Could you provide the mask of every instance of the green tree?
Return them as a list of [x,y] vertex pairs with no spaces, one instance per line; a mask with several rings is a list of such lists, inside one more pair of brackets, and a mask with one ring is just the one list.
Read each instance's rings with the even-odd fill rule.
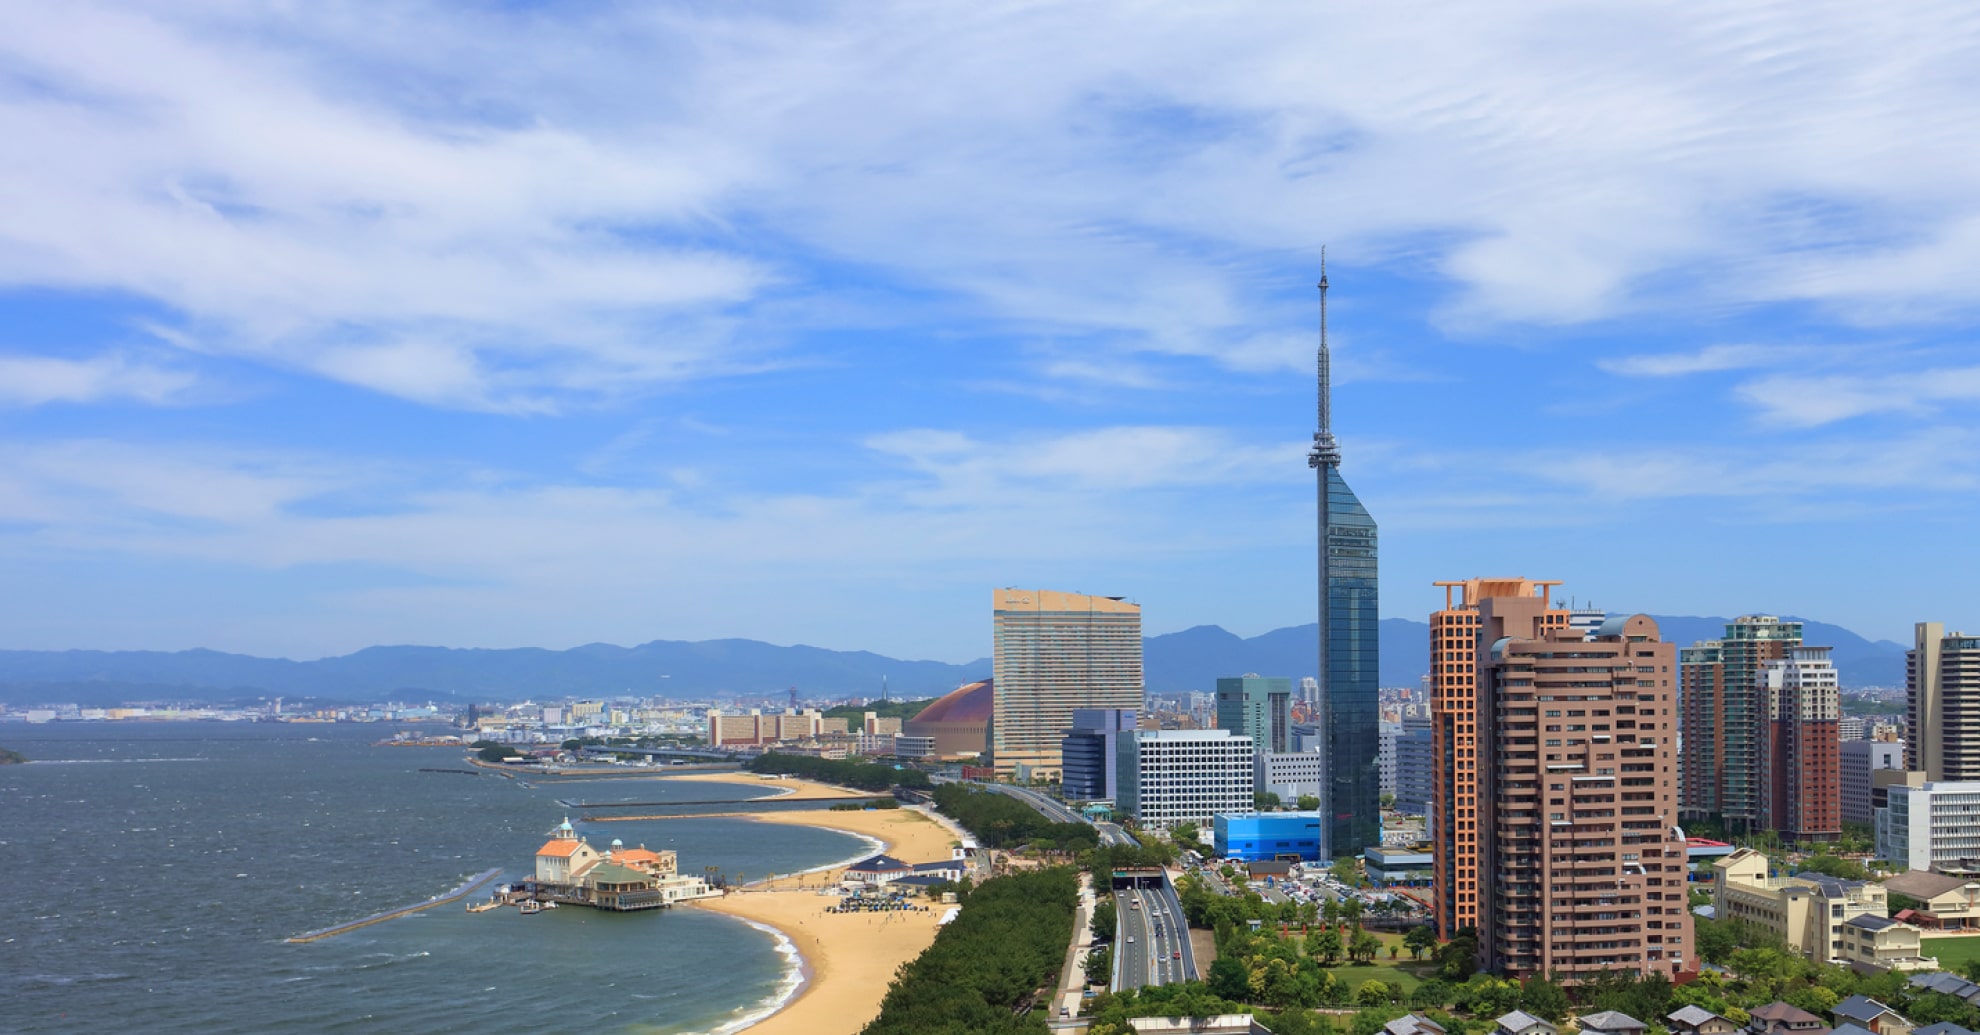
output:
[[1247,1001],[1250,994],[1248,969],[1237,958],[1220,955],[1211,965],[1208,984],[1212,994],[1236,1002]]
[[1409,950],[1413,959],[1420,958],[1422,954],[1436,945],[1436,935],[1433,927],[1427,924],[1413,927],[1404,935],[1404,944]]
[[1465,927],[1454,931],[1451,939],[1436,949],[1435,958],[1439,966],[1439,975],[1447,981],[1458,982],[1466,980],[1477,972],[1478,936],[1475,928]]
[[1350,957],[1364,963],[1372,961],[1381,948],[1380,940],[1371,932],[1357,927],[1349,941],[1348,950]]
[[1562,986],[1546,977],[1536,976],[1527,979],[1522,986],[1520,997],[1520,1009],[1558,1025],[1568,1012],[1569,1004],[1568,996]]
[[1103,946],[1088,953],[1085,972],[1087,984],[1107,984],[1111,976],[1112,952],[1111,947]]
[[1380,808],[1385,810],[1393,808],[1395,804],[1396,798],[1395,794],[1388,792],[1384,792],[1379,795],[1378,802]]
[[1296,801],[1297,810],[1310,812],[1319,810],[1320,800],[1316,795],[1299,795]]
[[1324,965],[1332,965],[1340,959],[1344,950],[1343,939],[1338,929],[1329,925],[1308,938],[1309,952]]
[[1188,822],[1181,822],[1173,826],[1170,831],[1172,840],[1176,843],[1188,847],[1200,846],[1200,830],[1196,824]]
[[1409,1005],[1416,1009],[1440,1009],[1452,1002],[1452,987],[1446,983],[1434,978],[1422,983],[1409,997]]
[[1100,941],[1111,941],[1116,937],[1118,916],[1115,901],[1109,898],[1098,902],[1091,916],[1090,928],[1094,938]]
[[1338,881],[1345,885],[1354,886],[1359,884],[1361,876],[1357,862],[1353,857],[1343,856],[1335,861],[1331,869],[1331,875]]
[[1254,793],[1254,800],[1255,808],[1259,811],[1276,811],[1281,807],[1282,803],[1279,795],[1274,792],[1266,791],[1260,791]]
[[1385,982],[1375,979],[1370,979],[1362,983],[1356,990],[1355,999],[1357,1005],[1365,1007],[1381,1006],[1390,1003],[1390,988]]

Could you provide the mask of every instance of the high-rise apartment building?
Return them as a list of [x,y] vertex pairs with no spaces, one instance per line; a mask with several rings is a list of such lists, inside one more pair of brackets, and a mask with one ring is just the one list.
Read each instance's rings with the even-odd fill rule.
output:
[[1140,710],[1143,696],[1142,637],[1139,605],[1117,598],[1041,590],[996,589],[993,598],[993,676],[992,753],[999,778],[1012,776],[1019,765],[1044,778],[1056,778],[1062,770],[1061,744],[1076,708]]
[[1283,677],[1262,677],[1255,674],[1247,674],[1241,677],[1219,678],[1216,682],[1216,727],[1251,737],[1258,753],[1286,753],[1291,751],[1291,680]]
[[1900,741],[1863,740],[1841,741],[1839,745],[1839,763],[1838,782],[1841,820],[1846,823],[1869,825],[1874,823],[1873,798],[1873,775],[1880,770],[1904,770],[1905,744]]
[[1800,845],[1837,840],[1841,833],[1838,724],[1840,705],[1838,677],[1827,647],[1796,646],[1787,649],[1787,657],[1762,662],[1755,679],[1765,703],[1768,719],[1760,747],[1763,793],[1760,827],[1777,831],[1785,842]]
[[1608,969],[1675,975],[1690,969],[1692,942],[1686,889],[1687,847],[1677,830],[1676,655],[1648,616],[1610,616],[1592,635],[1568,628],[1569,612],[1549,606],[1552,582],[1508,579],[1446,583],[1446,608],[1432,615],[1433,734],[1437,785],[1433,824],[1438,922],[1443,933],[1474,925],[1487,968],[1515,976],[1556,975],[1572,983]]
[[1324,731],[1327,778],[1322,807],[1323,857],[1353,857],[1381,843],[1377,758],[1379,709],[1378,554],[1377,525],[1340,474],[1342,453],[1331,429],[1331,388],[1326,306],[1328,285],[1323,264],[1320,282],[1320,338],[1318,350],[1318,425],[1307,460],[1317,474],[1318,526],[1319,670],[1317,711]]
[[1684,815],[1690,818],[1721,819],[1736,830],[1759,830],[1767,785],[1762,767],[1762,743],[1767,731],[1768,715],[1765,696],[1756,680],[1762,663],[1784,658],[1788,649],[1801,643],[1802,624],[1766,615],[1748,615],[1728,623],[1722,639],[1698,642],[1681,653],[1684,756]]
[[1930,781],[1980,781],[1980,637],[1957,632],[1947,634],[1942,623],[1922,622],[1915,625],[1915,648],[1907,653],[1908,769],[1924,772]]
[[1253,743],[1250,738],[1221,730],[1142,730],[1123,736],[1118,748],[1118,806],[1142,825],[1165,827],[1182,822],[1208,825],[1218,813],[1252,812],[1254,801]]

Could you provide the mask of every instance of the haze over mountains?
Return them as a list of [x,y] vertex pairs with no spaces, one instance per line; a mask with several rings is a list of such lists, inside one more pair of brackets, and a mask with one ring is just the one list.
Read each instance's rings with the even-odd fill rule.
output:
[[[338,657],[302,662],[209,651],[0,651],[0,702],[14,705],[55,702],[100,706],[138,700],[218,700],[278,696],[353,702],[389,699],[447,698],[490,702],[622,694],[699,698],[737,694],[779,697],[794,685],[805,699],[880,693],[883,677],[893,697],[930,697],[991,673],[988,657],[963,664],[895,659],[876,654],[728,639],[701,642],[655,641],[630,648],[598,643],[560,651],[535,648],[473,649],[409,646],[374,647]],[[1213,625],[1145,638],[1145,680],[1150,691],[1210,690],[1216,678],[1250,672],[1299,678],[1314,673],[1316,626],[1308,623],[1245,639]],[[1839,626],[1805,620],[1806,643],[1831,646],[1845,687],[1902,686],[1905,644],[1865,639]],[[1428,626],[1408,619],[1385,619],[1380,623],[1382,686],[1415,686],[1428,667]],[[1721,634],[1726,618],[1658,616],[1665,637],[1682,645]]]

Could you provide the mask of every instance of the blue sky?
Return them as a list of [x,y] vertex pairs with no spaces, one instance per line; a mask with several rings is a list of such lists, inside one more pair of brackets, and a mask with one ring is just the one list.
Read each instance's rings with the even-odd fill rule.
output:
[[310,658],[379,643],[547,647],[737,636],[957,661],[987,654],[991,586],[1036,585],[1133,597],[1151,634],[1214,622],[1246,636],[1313,619],[1313,280],[1327,244],[1344,472],[1382,526],[1384,614],[1419,618],[1441,602],[1432,580],[1523,573],[1615,611],[1802,614],[1901,641],[1917,619],[1980,627],[1960,574],[1977,570],[1980,285],[1980,15],[1960,4],[1385,5],[840,4],[16,4],[0,10],[0,647],[213,648]]

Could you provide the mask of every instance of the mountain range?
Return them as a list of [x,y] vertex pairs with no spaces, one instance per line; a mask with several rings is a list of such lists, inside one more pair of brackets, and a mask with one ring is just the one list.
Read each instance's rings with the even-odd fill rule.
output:
[[[991,672],[987,657],[963,664],[895,659],[872,653],[728,639],[696,642],[659,640],[632,647],[592,644],[560,651],[535,648],[471,649],[413,646],[374,646],[351,654],[302,662],[211,651],[0,651],[0,703],[15,705],[55,702],[100,706],[143,700],[247,700],[277,696],[344,702],[436,699],[491,702],[625,694],[690,698],[736,695],[778,697],[794,686],[805,699],[880,693],[883,682],[895,697],[933,697]],[[1216,678],[1250,672],[1299,678],[1314,672],[1318,627],[1310,623],[1243,638],[1214,625],[1144,639],[1145,682],[1150,691],[1210,690]],[[1902,685],[1905,645],[1868,640],[1838,626],[1806,621],[1805,642],[1831,646],[1845,687]],[[1415,686],[1428,667],[1428,625],[1405,618],[1380,622],[1381,681],[1384,686]],[[1665,638],[1683,644],[1720,635],[1725,618],[1658,617]]]

